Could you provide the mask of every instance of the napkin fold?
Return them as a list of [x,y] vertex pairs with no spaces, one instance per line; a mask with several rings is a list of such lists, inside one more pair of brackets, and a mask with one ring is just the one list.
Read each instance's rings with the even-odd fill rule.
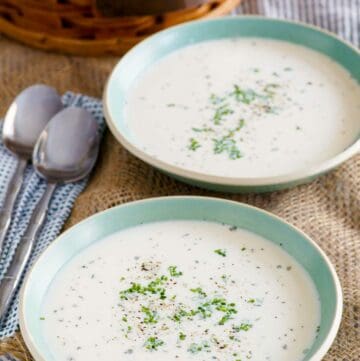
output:
[[[25,176],[23,185],[16,203],[15,209],[12,216],[12,222],[6,238],[2,254],[0,257],[0,282],[3,277],[13,257],[16,247],[20,241],[28,225],[30,217],[37,203],[45,191],[46,186],[46,182],[36,174],[30,163],[25,172]],[[69,216],[74,203],[77,197],[86,186],[88,178],[77,182],[58,186],[51,201],[46,221],[37,240],[35,248],[30,260],[27,266],[25,274],[29,269],[36,259],[45,249],[59,234],[66,220]],[[63,95],[62,100],[65,106],[75,106],[84,108],[90,112],[99,125],[99,132],[103,132],[105,126],[102,109],[102,104],[100,100],[77,94],[68,92]],[[7,186],[12,174],[15,169],[17,160],[14,155],[5,148],[0,139],[0,210],[4,200]],[[0,322],[0,339],[11,336],[14,334],[18,327],[18,318],[19,288],[10,308],[5,318]],[[0,122],[0,134],[2,131],[2,122]]]

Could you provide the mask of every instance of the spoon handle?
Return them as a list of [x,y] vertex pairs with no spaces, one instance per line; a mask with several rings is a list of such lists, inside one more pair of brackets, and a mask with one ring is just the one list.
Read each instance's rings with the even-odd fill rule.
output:
[[56,183],[49,183],[44,194],[38,203],[31,217],[29,224],[16,249],[14,256],[4,277],[0,282],[0,320],[4,317],[10,305],[14,295],[17,290],[24,271],[34,247],[37,238],[46,218],[47,213],[50,201],[56,187]]
[[17,163],[15,171],[11,178],[6,194],[3,206],[0,209],[0,254],[1,254],[6,235],[11,223],[11,218],[14,207],[16,200],[21,188],[23,178],[23,174],[25,170],[27,164],[27,160],[23,159],[19,159]]
[[0,357],[0,361],[19,361],[19,360],[10,354],[6,353],[8,354],[5,354],[1,356]]

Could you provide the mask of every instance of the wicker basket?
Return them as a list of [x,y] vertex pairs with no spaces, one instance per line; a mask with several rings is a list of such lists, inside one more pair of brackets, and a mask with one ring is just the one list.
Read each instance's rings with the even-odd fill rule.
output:
[[134,45],[150,34],[178,23],[201,18],[218,16],[228,13],[238,5],[241,0],[211,0],[199,6],[157,15],[104,17],[98,10],[93,0],[0,0],[0,32],[8,36],[24,43],[41,49],[83,55],[103,55],[108,54],[121,55]]

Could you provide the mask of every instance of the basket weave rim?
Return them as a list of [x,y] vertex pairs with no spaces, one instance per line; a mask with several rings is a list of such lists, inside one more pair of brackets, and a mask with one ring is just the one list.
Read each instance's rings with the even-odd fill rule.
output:
[[[115,55],[122,55],[130,48],[147,37],[150,34],[138,35],[120,35],[95,39],[86,39],[67,37],[63,37],[59,35],[48,34],[43,31],[29,30],[17,25],[1,16],[0,19],[0,32],[9,37],[31,46],[44,50],[62,52],[70,54],[90,56],[106,55],[110,54]],[[236,7],[243,0],[221,0],[215,7],[210,9],[207,13],[198,15],[198,18],[211,18],[223,15],[228,13]],[[174,23],[182,23],[189,20],[180,18]],[[148,16],[144,19],[152,19],[152,16]],[[138,17],[143,19],[145,17]],[[160,29],[153,29],[157,31]]]

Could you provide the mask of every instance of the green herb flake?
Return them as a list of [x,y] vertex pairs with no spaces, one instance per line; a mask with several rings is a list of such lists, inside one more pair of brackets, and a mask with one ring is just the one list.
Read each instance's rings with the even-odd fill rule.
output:
[[168,281],[168,277],[162,275],[144,286],[138,283],[133,283],[130,285],[132,286],[127,289],[120,292],[120,298],[123,300],[127,300],[134,294],[139,294],[143,295],[152,294],[158,294],[160,299],[165,299],[166,297],[166,291],[163,285]]
[[143,306],[142,306],[141,310],[145,315],[145,316],[144,320],[143,320],[145,324],[155,324],[158,322],[157,313],[157,312],[150,310],[150,308]]
[[145,346],[145,348],[151,351],[157,351],[160,346],[164,345],[164,341],[161,340],[157,337],[152,336],[147,339],[144,346]]
[[224,104],[220,106],[215,110],[215,113],[213,117],[213,121],[215,125],[220,125],[222,121],[223,121],[225,116],[235,113],[234,112],[232,109],[231,110],[229,104]]
[[245,331],[247,332],[248,331],[253,327],[251,324],[247,323],[241,323],[241,325],[237,326],[233,326],[233,330],[236,332]]
[[214,130],[212,128],[208,127],[198,128],[194,127],[191,129],[195,132],[199,132],[197,133],[204,132],[214,132]]
[[223,102],[225,99],[224,97],[220,97],[214,94],[211,94],[210,96],[210,100],[211,104],[216,105],[217,105]]
[[182,272],[177,270],[177,266],[169,266],[168,269],[169,272],[171,277],[178,277],[183,275],[183,273]]
[[239,127],[242,127],[243,122],[241,122],[241,123],[238,128],[236,128],[232,130],[230,130],[228,134],[219,139],[214,138],[213,140],[214,146],[213,150],[215,154],[227,153],[230,159],[234,160],[242,157],[242,153],[241,152],[238,148],[235,140],[231,138],[234,134],[234,132],[240,129]]
[[259,95],[252,89],[247,89],[245,90],[241,89],[238,85],[234,85],[234,89],[231,95],[233,95],[238,102],[241,102],[248,105],[254,101]]
[[179,334],[179,338],[182,342],[183,341],[186,339],[186,334],[185,334],[182,332],[180,332]]
[[226,257],[226,250],[224,249],[218,249],[214,250],[214,252],[215,253],[223,257]]
[[183,318],[187,317],[190,318],[196,314],[194,311],[188,311],[183,308],[179,308],[178,310],[171,318],[173,321],[181,323],[179,322],[181,322]]
[[195,343],[193,343],[189,346],[188,351],[189,352],[193,354],[195,354],[201,351],[202,350],[202,346]]
[[243,128],[245,124],[245,120],[240,118],[238,126],[236,128],[230,129],[226,135],[219,139],[213,139],[214,146],[213,150],[215,154],[219,154],[224,152],[228,153],[229,158],[235,160],[233,159],[238,159],[242,157],[242,155],[236,144],[236,142],[233,138],[235,134]]
[[198,287],[196,288],[190,289],[191,292],[199,294],[200,296],[204,298],[208,296],[207,295],[202,289],[203,288]]
[[230,318],[231,317],[230,314],[226,314],[219,320],[218,324],[220,325],[224,325]]
[[190,142],[188,146],[188,149],[194,151],[195,151],[199,148],[201,147],[201,146],[198,141],[194,138],[190,138]]
[[226,314],[220,319],[218,323],[219,325],[223,325],[232,318],[232,315],[237,313],[237,310],[235,309],[235,305],[236,304],[232,303],[227,304],[226,302],[216,307],[216,311],[217,310],[222,312]]

